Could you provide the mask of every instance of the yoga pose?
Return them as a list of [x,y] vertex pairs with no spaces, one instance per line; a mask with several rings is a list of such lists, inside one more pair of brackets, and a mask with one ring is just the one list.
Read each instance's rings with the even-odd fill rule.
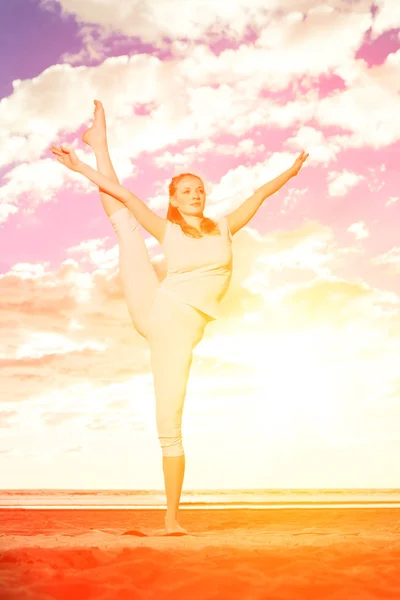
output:
[[[63,146],[52,146],[50,149],[60,163],[86,177],[99,187],[102,204],[116,234],[119,245],[119,270],[126,303],[133,325],[149,344],[156,402],[157,429],[162,451],[164,480],[167,504],[165,527],[167,533],[187,533],[178,523],[178,513],[185,468],[185,457],[182,442],[182,414],[193,351],[202,338],[207,323],[217,318],[217,308],[229,285],[232,271],[232,236],[250,221],[267,197],[274,193],[298,173],[308,155],[303,151],[288,170],[259,188],[232,213],[215,221],[203,215],[206,198],[202,180],[194,174],[186,173],[173,178],[169,186],[169,203],[166,219],[158,216],[132,192],[120,185],[109,156],[104,109],[101,103],[95,99],[94,123],[83,135],[82,140],[93,148],[98,171],[79,160],[74,151]],[[138,227],[138,223],[160,242],[167,260],[168,271],[164,280],[159,282]]]

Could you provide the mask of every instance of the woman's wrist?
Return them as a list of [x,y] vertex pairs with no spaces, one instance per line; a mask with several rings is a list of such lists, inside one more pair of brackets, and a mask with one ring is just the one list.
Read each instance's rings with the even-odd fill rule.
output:
[[85,171],[87,171],[87,167],[91,168],[83,161],[79,160],[76,170],[76,172],[77,172],[83,175],[86,175]]

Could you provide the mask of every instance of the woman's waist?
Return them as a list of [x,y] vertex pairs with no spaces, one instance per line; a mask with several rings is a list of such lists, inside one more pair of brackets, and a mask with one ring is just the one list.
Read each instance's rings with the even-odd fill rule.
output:
[[196,293],[192,288],[190,289],[177,286],[169,286],[164,284],[165,280],[159,285],[159,292],[167,295],[184,304],[188,304],[203,313],[214,319],[217,318],[219,300],[220,294],[204,294],[204,291]]

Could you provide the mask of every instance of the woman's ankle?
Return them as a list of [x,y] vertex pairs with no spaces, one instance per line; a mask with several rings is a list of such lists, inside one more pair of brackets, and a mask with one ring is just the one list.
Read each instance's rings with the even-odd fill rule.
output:
[[165,516],[165,520],[170,522],[177,521],[178,519],[178,509],[174,510],[169,510],[167,509]]
[[104,138],[104,140],[96,142],[96,144],[92,146],[92,149],[95,155],[101,155],[105,154],[109,155],[108,143],[106,138]]

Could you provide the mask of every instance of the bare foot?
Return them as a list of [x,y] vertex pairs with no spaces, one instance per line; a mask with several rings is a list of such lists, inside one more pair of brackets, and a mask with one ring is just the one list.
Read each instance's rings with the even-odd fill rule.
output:
[[95,107],[94,110],[94,121],[91,127],[90,127],[84,132],[82,136],[82,140],[87,144],[93,147],[106,142],[106,122],[104,109],[101,102],[97,100],[94,100]]
[[165,529],[167,534],[176,533],[182,533],[187,534],[188,532],[184,528],[180,526],[176,519],[172,519],[166,516],[165,519]]

